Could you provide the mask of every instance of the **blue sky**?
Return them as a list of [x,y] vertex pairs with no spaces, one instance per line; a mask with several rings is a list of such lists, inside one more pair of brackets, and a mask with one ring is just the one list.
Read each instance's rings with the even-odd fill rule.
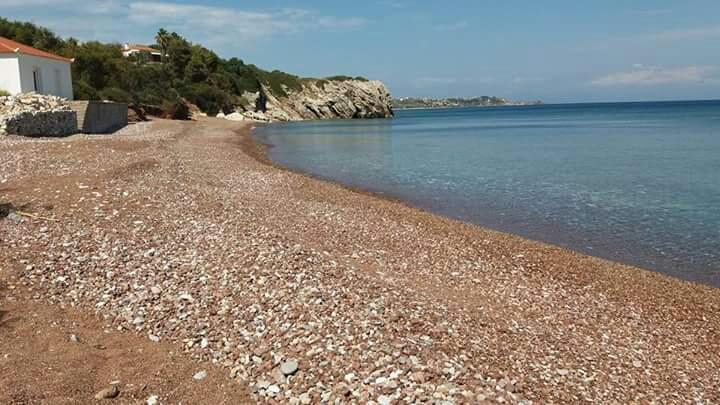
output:
[[720,98],[720,0],[552,1],[507,0],[443,1],[375,0],[358,1],[296,1],[108,0],[90,1],[88,6],[78,6],[76,0],[2,0],[2,16],[46,25],[59,34],[89,40],[149,43],[161,25],[215,50],[223,57],[236,56],[265,68],[283,70],[304,76],[319,77],[337,74],[361,75],[385,81],[395,96],[430,96],[434,97],[492,95],[521,99],[541,99],[547,102],[605,101]]

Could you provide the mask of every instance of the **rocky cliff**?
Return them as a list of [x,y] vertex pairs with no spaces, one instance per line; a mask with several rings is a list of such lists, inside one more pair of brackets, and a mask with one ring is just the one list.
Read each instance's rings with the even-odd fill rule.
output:
[[238,107],[238,111],[224,117],[236,120],[248,119],[260,121],[292,121],[322,119],[388,118],[393,116],[391,96],[384,84],[378,81],[352,80],[325,80],[303,79],[301,87],[294,89],[282,86],[282,92],[274,91],[267,86],[262,85],[262,90],[257,93],[247,93],[243,96],[248,103],[244,106]]

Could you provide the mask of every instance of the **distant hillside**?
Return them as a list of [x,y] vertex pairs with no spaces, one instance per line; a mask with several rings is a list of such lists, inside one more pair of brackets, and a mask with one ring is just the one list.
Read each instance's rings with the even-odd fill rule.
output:
[[[219,112],[250,111],[260,108],[265,112],[266,104],[257,102],[269,99],[284,100],[294,94],[303,92],[310,84],[314,90],[323,89],[327,83],[348,82],[346,88],[350,93],[363,91],[368,80],[361,77],[335,76],[324,79],[307,79],[277,70],[267,71],[237,58],[223,59],[212,51],[198,44],[194,44],[177,34],[160,29],[150,47],[160,50],[162,55],[162,63],[152,63],[140,58],[123,56],[120,43],[81,42],[74,38],[62,39],[49,30],[30,23],[11,21],[0,17],[0,35],[33,47],[75,59],[72,65],[74,95],[78,99],[103,99],[145,105],[161,106],[165,111],[174,111],[183,98],[200,107],[202,111],[213,115]],[[378,97],[361,95],[365,104],[337,111],[351,115],[331,115],[327,118],[342,118],[391,116],[390,97],[382,84],[376,81]],[[290,115],[301,117],[319,115],[309,113]],[[327,102],[331,104],[342,101],[333,99]],[[335,114],[335,110],[330,109],[328,113]]]
[[441,108],[464,107],[481,107],[504,106],[515,105],[515,106],[543,104],[541,101],[532,101],[528,102],[522,101],[513,101],[503,98],[491,96],[482,96],[471,98],[450,98],[444,99],[422,98],[416,98],[408,97],[393,99],[393,105],[395,109],[420,108]]

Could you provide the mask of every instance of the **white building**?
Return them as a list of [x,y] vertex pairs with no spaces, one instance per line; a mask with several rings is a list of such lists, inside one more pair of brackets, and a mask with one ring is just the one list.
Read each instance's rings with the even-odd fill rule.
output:
[[0,90],[4,90],[11,94],[33,92],[58,96],[69,99],[73,99],[71,68],[72,60],[33,48],[8,39],[0,37]]
[[125,43],[122,48],[123,55],[126,57],[135,56],[138,61],[149,63],[157,63],[162,61],[162,55],[161,51],[147,46],[134,44],[129,44]]

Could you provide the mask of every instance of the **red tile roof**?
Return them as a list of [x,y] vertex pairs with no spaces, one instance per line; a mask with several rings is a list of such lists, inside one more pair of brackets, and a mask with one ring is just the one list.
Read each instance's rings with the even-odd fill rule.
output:
[[12,54],[17,53],[56,60],[67,62],[72,62],[72,59],[66,58],[43,51],[22,44],[0,36],[0,54]]
[[126,47],[128,51],[133,50],[142,52],[155,53],[160,53],[160,50],[152,48],[147,46],[135,44],[127,44]]

